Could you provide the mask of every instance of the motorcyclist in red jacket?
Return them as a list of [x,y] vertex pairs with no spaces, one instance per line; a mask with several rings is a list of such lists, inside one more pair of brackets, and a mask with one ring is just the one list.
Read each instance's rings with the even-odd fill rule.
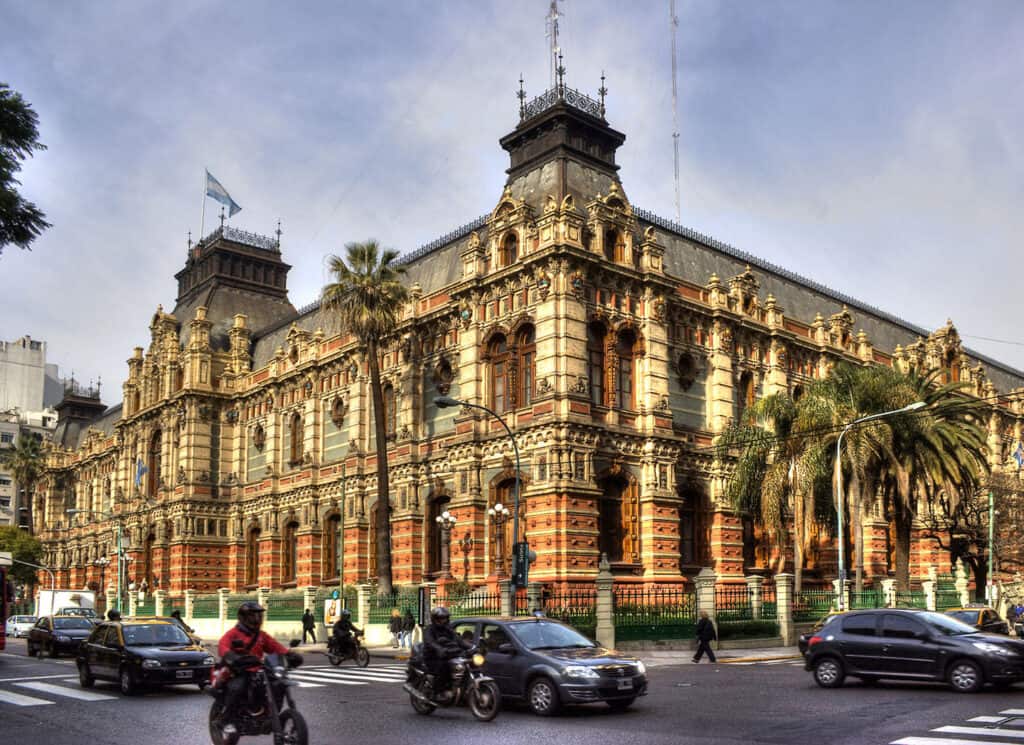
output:
[[239,608],[237,615],[238,623],[221,638],[218,649],[222,664],[229,666],[233,675],[224,685],[224,709],[222,715],[222,731],[225,745],[231,745],[237,741],[238,733],[234,720],[239,700],[245,695],[248,682],[248,672],[260,669],[264,655],[270,653],[283,655],[294,654],[268,634],[261,631],[265,609],[255,602],[246,600]]

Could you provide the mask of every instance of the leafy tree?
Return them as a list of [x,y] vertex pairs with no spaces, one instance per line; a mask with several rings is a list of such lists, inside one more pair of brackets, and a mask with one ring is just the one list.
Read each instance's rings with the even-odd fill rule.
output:
[[[33,501],[35,484],[38,480],[43,467],[43,455],[39,440],[32,436],[19,434],[14,447],[0,452],[0,463],[11,472],[20,489],[24,489],[26,500],[24,506],[26,510],[26,524],[30,533],[33,531]],[[20,522],[20,514],[15,520]]]
[[16,581],[26,585],[34,585],[36,581],[36,569],[16,562],[18,561],[38,564],[42,564],[43,548],[41,542],[35,537],[15,526],[0,526],[0,551],[10,552],[13,559],[17,560],[10,569],[10,577]]
[[390,515],[386,424],[383,391],[380,373],[380,357],[384,342],[396,330],[401,310],[408,297],[407,290],[400,280],[405,271],[405,267],[394,264],[399,255],[396,251],[382,248],[372,239],[364,243],[346,243],[346,257],[333,256],[329,257],[329,269],[334,281],[325,286],[322,292],[322,305],[327,312],[333,313],[341,329],[350,333],[365,347],[372,395],[377,451],[377,501],[375,514],[378,591],[382,594],[392,594]]
[[21,163],[36,151],[44,150],[45,146],[38,141],[38,118],[31,106],[21,95],[4,83],[0,83],[0,254],[6,245],[13,244],[25,249],[50,225],[45,219],[44,213],[33,203],[25,200],[15,188],[21,184],[14,176],[21,168]]

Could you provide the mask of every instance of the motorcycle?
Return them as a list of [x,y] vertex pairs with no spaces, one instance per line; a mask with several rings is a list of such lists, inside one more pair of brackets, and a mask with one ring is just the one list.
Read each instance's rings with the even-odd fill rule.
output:
[[[235,724],[238,730],[238,737],[273,735],[274,745],[308,745],[308,729],[305,720],[297,710],[290,689],[298,684],[289,678],[287,669],[301,665],[301,658],[290,655],[283,660],[276,654],[267,654],[260,670],[248,672],[248,684],[247,693],[239,702],[236,708]],[[229,742],[223,735],[224,686],[212,686],[205,689],[215,699],[209,712],[209,731],[213,745],[234,745],[235,737]],[[291,640],[290,647],[299,646],[299,640]]]
[[407,681],[402,687],[410,696],[410,702],[414,710],[421,715],[430,715],[439,707],[445,708],[467,704],[474,716],[481,721],[492,721],[497,715],[500,708],[501,698],[498,686],[492,678],[483,674],[481,668],[484,663],[484,656],[477,647],[449,661],[452,679],[449,691],[434,691],[434,676],[429,673],[423,659],[422,644],[416,644],[407,666]]
[[363,632],[356,631],[352,634],[351,647],[348,652],[343,652],[339,649],[337,639],[332,636],[328,639],[327,649],[326,653],[331,665],[338,666],[345,660],[351,659],[360,667],[364,668],[368,666],[370,657],[368,650],[361,645],[360,638]]

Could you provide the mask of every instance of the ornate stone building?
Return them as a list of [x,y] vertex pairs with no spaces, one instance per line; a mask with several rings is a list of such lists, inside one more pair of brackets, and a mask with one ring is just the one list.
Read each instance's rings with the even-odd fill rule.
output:
[[[130,355],[121,404],[102,413],[94,401],[67,401],[36,504],[49,560],[67,587],[99,580],[93,559],[115,553],[113,525],[122,525],[134,580],[167,590],[301,586],[360,581],[374,575],[375,457],[384,446],[389,452],[395,583],[405,584],[436,576],[441,566],[436,516],[447,509],[459,520],[452,536],[454,574],[481,583],[506,569],[487,510],[498,501],[511,507],[514,465],[511,443],[498,422],[472,409],[438,408],[433,399],[442,394],[492,407],[506,417],[522,450],[522,526],[538,557],[531,578],[565,584],[594,577],[601,551],[624,580],[674,584],[709,564],[727,578],[767,565],[772,553],[751,523],[723,504],[724,466],[713,457],[712,438],[760,395],[799,389],[841,361],[941,369],[991,403],[990,441],[993,463],[1002,463],[1021,434],[1024,374],[963,349],[952,322],[932,333],[633,206],[617,176],[616,154],[626,138],[606,123],[603,103],[559,86],[521,108],[520,124],[500,142],[511,158],[507,182],[491,213],[404,257],[411,295],[398,333],[382,351],[388,442],[375,442],[366,366],[360,350],[315,304],[296,311],[288,300],[280,236],[274,240],[223,227],[190,249],[171,314],[158,307],[150,321],[151,343]],[[886,519],[879,513],[869,517],[868,576],[887,571]],[[824,540],[807,562],[828,576],[835,558]],[[104,513],[68,517],[71,507]],[[914,560],[930,558],[923,543]]]

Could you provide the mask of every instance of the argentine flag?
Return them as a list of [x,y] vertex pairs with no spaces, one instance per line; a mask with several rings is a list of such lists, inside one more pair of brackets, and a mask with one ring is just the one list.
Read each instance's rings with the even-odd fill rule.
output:
[[137,464],[135,482],[136,489],[140,489],[143,476],[148,472],[148,469],[143,462],[141,457],[137,459]]
[[241,207],[233,200],[221,183],[206,170],[206,195],[214,199],[223,205],[228,208],[229,216],[234,216],[237,212],[241,211]]

